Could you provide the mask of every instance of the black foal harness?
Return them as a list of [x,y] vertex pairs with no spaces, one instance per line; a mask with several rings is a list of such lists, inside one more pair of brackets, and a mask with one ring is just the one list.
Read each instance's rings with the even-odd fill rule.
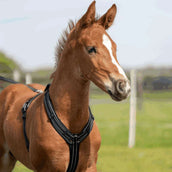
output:
[[[79,158],[79,147],[81,142],[88,136],[91,131],[93,127],[93,124],[94,118],[89,107],[89,118],[87,123],[83,129],[79,134],[74,134],[69,131],[61,121],[54,110],[49,94],[49,85],[48,84],[45,90],[44,101],[44,105],[49,119],[53,127],[64,140],[65,140],[69,147],[70,153],[70,161],[68,167],[67,172],[75,172],[75,170],[76,170]],[[22,110],[23,116],[23,125],[24,135],[27,149],[29,152],[29,141],[27,137],[25,128],[26,120],[26,113],[29,106],[33,100],[41,94],[42,93],[38,93],[37,95],[30,99],[24,104]]]

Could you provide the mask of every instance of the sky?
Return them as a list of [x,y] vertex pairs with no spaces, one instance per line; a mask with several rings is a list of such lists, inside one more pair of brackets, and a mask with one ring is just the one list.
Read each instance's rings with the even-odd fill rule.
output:
[[[53,67],[55,63],[55,49],[57,41],[70,19],[77,20],[85,13],[92,0],[64,0],[62,1],[56,0],[0,0],[0,51],[2,51],[15,60],[20,64],[22,68],[29,71],[44,67]],[[117,57],[120,64],[125,67],[132,68],[146,66],[144,65],[153,66],[161,65],[168,66],[172,66],[172,0],[96,0],[96,11],[101,16],[111,7],[114,2],[117,6],[117,15],[114,23],[111,28],[107,31],[110,36],[117,43]]]

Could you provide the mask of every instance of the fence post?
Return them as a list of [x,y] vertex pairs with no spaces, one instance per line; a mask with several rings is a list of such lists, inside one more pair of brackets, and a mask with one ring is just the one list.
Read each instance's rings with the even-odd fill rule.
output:
[[16,68],[13,72],[13,79],[18,82],[20,81],[20,73]]
[[143,76],[141,72],[139,74],[137,71],[137,105],[138,109],[137,107],[138,110],[142,110],[143,102]]
[[27,84],[31,84],[32,82],[32,77],[30,73],[26,73],[25,78],[25,83]]
[[130,104],[130,112],[129,127],[129,140],[128,144],[129,148],[131,148],[135,145],[135,141],[136,125],[136,72],[135,70],[131,70],[130,74],[131,82],[131,89]]

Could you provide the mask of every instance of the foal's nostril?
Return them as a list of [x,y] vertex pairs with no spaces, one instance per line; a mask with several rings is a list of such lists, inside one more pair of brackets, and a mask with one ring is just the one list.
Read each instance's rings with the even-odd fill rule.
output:
[[125,94],[125,92],[126,82],[121,80],[118,80],[116,84],[116,88],[119,93],[121,94]]

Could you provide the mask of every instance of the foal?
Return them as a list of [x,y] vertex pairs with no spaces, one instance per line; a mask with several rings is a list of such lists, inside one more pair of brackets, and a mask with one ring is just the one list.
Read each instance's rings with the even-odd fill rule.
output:
[[[62,123],[73,133],[80,133],[87,122],[89,117],[89,91],[90,81],[94,82],[97,86],[110,95],[113,100],[120,101],[126,98],[130,91],[129,81],[119,64],[116,57],[116,45],[109,36],[106,31],[112,24],[116,14],[116,5],[113,5],[100,19],[95,19],[95,0],[89,7],[87,11],[75,25],[71,24],[69,33],[66,33],[66,37],[61,41],[57,50],[58,61],[56,69],[52,76],[53,80],[50,86],[49,91],[50,96],[54,109]],[[28,152],[26,146],[23,131],[23,123],[21,110],[22,106],[27,100],[36,94],[24,85],[20,84],[13,84],[4,89],[0,95],[0,172],[11,172],[14,167],[17,160],[36,172],[65,172],[69,164],[69,150],[68,146],[64,140],[53,128],[47,116],[43,101],[45,93],[40,94],[31,104],[27,112],[26,125],[26,133],[30,143]],[[94,121],[92,131],[80,145],[79,154],[79,161],[76,170],[78,172],[96,172],[96,166],[97,156],[101,141],[100,135],[96,124]],[[35,88],[44,90],[44,86],[37,84],[31,84]]]

